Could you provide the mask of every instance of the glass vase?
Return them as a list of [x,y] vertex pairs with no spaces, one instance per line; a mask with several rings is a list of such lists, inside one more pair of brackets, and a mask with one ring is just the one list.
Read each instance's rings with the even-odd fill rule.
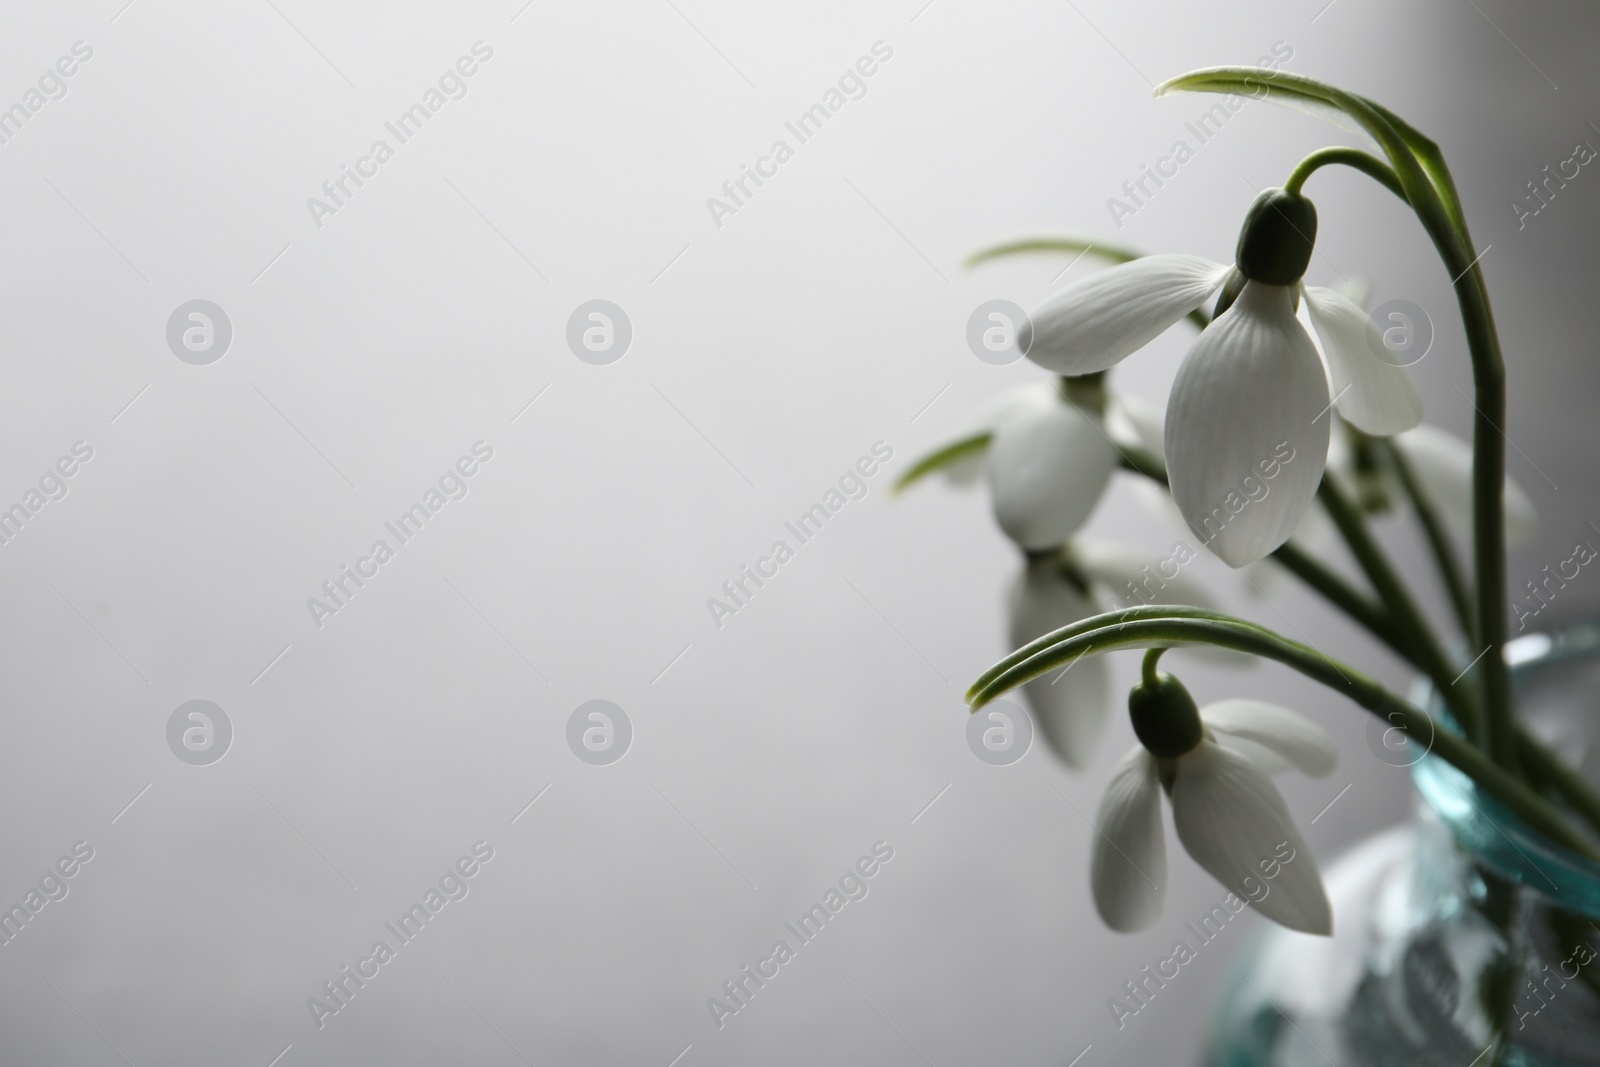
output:
[[[1335,916],[1334,936],[1325,939],[1267,926],[1244,954],[1224,997],[1206,1062],[1211,1067],[1432,1067],[1600,1065],[1600,866],[1535,832],[1442,759],[1419,754],[1410,768],[1420,797],[1412,822],[1365,841],[1328,868],[1324,875]],[[1523,636],[1507,645],[1521,721],[1593,786],[1600,783],[1600,624],[1586,623],[1555,633]],[[1509,1047],[1491,1054],[1493,1035],[1503,1027]],[[1433,706],[1432,694],[1419,689],[1420,706]]]

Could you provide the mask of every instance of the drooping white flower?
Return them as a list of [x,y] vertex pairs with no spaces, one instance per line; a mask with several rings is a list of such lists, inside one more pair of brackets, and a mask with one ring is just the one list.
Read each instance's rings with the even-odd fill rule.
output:
[[[1219,556],[1235,568],[1261,558],[1286,540],[1307,510],[1324,468],[1332,406],[1365,432],[1388,436],[1417,425],[1421,404],[1407,374],[1384,359],[1381,338],[1356,303],[1330,289],[1308,289],[1301,280],[1315,233],[1315,212],[1303,198],[1271,190],[1257,201],[1241,235],[1237,267],[1187,255],[1150,255],[1089,276],[1045,300],[1018,334],[1030,360],[1061,374],[1080,375],[1109,369],[1227,287],[1231,302],[1201,334],[1181,366],[1166,409],[1165,450],[1173,495],[1191,529]],[[1295,314],[1302,296],[1321,344],[1321,353]],[[1282,463],[1282,455],[1292,455],[1300,465]]]
[[1181,365],[1173,385],[1166,416],[1166,454],[1171,492],[1192,531],[1230,566],[1238,567],[1267,555],[1291,536],[1312,502],[1323,473],[1329,437],[1329,395],[1325,373],[1312,342],[1294,315],[1292,289],[1248,281],[1232,306],[1204,330]]
[[1161,916],[1166,886],[1166,857],[1159,796],[1166,787],[1178,836],[1188,854],[1219,882],[1270,919],[1292,929],[1319,934],[1331,934],[1331,910],[1314,857],[1268,775],[1291,767],[1318,778],[1332,772],[1337,756],[1332,740],[1320,729],[1292,711],[1259,701],[1229,700],[1199,710],[1202,737],[1180,755],[1157,756],[1140,743],[1116,767],[1098,810],[1090,879],[1097,909],[1108,926],[1125,933],[1150,928]]
[[[962,448],[959,457],[937,466],[937,473],[952,485],[969,486],[982,479],[987,468],[990,439],[997,428],[1014,417],[1060,402],[1062,386],[1059,379],[1050,379],[999,394],[983,404],[951,442],[919,462],[924,463],[941,452],[976,441],[976,447]],[[1162,453],[1162,413],[1139,398],[1105,387],[1103,427],[1107,436],[1118,449],[1138,448],[1158,456]]]
[[995,518],[1002,530],[1024,550],[1041,550],[1059,547],[1082,525],[1101,498],[1118,463],[1117,452],[1100,423],[1099,417],[1062,398],[1054,403],[1028,406],[1010,414],[994,429],[985,463]]

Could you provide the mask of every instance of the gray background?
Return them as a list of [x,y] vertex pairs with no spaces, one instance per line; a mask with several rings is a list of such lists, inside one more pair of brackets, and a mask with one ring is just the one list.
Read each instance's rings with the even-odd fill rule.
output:
[[[1543,511],[1541,539],[1512,559],[1515,588],[1593,534],[1593,245],[1600,181],[1588,168],[1520,232],[1506,201],[1580,139],[1600,144],[1592,56],[1599,19],[1580,3],[1057,4],[963,0],[745,5],[703,0],[425,5],[113,0],[8,9],[0,37],[0,101],[9,104],[78,39],[95,55],[0,153],[5,350],[0,387],[0,502],[8,506],[80,438],[95,456],[0,555],[6,736],[0,754],[0,897],[11,902],[78,839],[97,855],[0,957],[0,1028],[8,1062],[93,1064],[576,1063],[1003,1063],[1193,1062],[1229,960],[1250,933],[1237,924],[1119,1033],[1105,1002],[1223,893],[1176,850],[1166,918],[1139,937],[1105,931],[1088,902],[1086,819],[1130,731],[1120,716],[1093,771],[1068,775],[1039,747],[1012,767],[985,766],[966,748],[960,690],[1004,650],[1000,590],[1018,564],[977,495],[935,486],[890,501],[888,482],[997,393],[1041,377],[1029,364],[991,368],[965,349],[966,316],[984,299],[1039,300],[1066,261],[1034,258],[964,272],[961,257],[996,238],[1041,230],[1109,231],[1105,202],[1211,101],[1151,98],[1149,83],[1196,66],[1255,61],[1284,40],[1291,70],[1338,81],[1386,102],[1444,144],[1468,206],[1512,366],[1511,469]],[[1416,371],[1432,422],[1465,431],[1469,375],[1444,273],[1401,206],[1352,174],[1324,173],[1308,186],[1323,218],[1317,284],[1346,273],[1431,310],[1440,340]],[[1228,258],[1252,188],[1278,184],[1303,152],[1349,136],[1303,113],[1251,104],[1116,235],[1141,247]],[[1407,779],[1370,756],[1357,710],[1274,667],[1186,673],[1199,699],[1259,695],[1303,708],[1337,735],[1346,758],[1330,780],[1286,779],[1286,796],[1322,860],[1407,811]],[[319,1032],[304,1003],[479,838],[497,850],[470,889]],[[831,926],[720,1032],[704,1002],[880,838],[896,856]],[[879,439],[896,458],[745,610],[715,629],[703,603]],[[317,630],[304,603],[480,438],[495,458],[345,609]],[[305,203],[480,38],[494,59],[335,216],[314,227]],[[715,227],[704,203],[880,39],[894,59],[734,217]],[[1202,570],[1226,601],[1404,685],[1407,673],[1286,582],[1261,602],[1210,559]],[[613,766],[584,765],[564,744],[570,711],[602,697],[631,716],[634,748]],[[627,309],[635,339],[615,365],[580,363],[562,340],[571,310],[598,297]],[[232,717],[233,750],[206,768],[175,759],[163,733],[173,708],[200,697]],[[167,315],[196,297],[226,308],[235,338],[219,363],[191,367],[166,348]],[[1113,374],[1115,385],[1159,403],[1189,337],[1180,327]],[[1089,528],[1164,555],[1174,535],[1118,491]],[[1550,614],[1581,615],[1600,589],[1586,572]]]

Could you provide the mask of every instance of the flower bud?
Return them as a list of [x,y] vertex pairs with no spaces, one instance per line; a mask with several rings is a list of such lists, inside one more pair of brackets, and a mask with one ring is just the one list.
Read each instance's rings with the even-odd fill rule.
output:
[[1192,751],[1203,740],[1203,729],[1197,705],[1185,687],[1172,675],[1161,672],[1154,685],[1142,680],[1131,689],[1128,701],[1130,716],[1136,736],[1145,749],[1158,759],[1178,757]]
[[1282,189],[1269,189],[1260,194],[1249,210],[1241,230],[1236,253],[1237,267],[1248,279],[1272,285],[1287,286],[1297,284],[1304,275],[1311,258],[1317,230],[1317,216],[1312,201],[1300,195],[1289,193]]

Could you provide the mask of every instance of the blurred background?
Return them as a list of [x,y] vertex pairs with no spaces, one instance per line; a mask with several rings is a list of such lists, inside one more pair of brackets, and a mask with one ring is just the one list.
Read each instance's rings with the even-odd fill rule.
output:
[[[1142,936],[1106,931],[1088,899],[1089,814],[1131,732],[1120,714],[1092,770],[1069,774],[1041,743],[1008,767],[974,758],[960,692],[1006,649],[1002,592],[1020,564],[977,493],[934,483],[891,500],[890,483],[1000,393],[1045,377],[1030,364],[986,365],[965,344],[968,315],[992,298],[1029,306],[1091,265],[1038,256],[964,270],[963,257],[994,240],[1041,231],[1102,234],[1138,248],[1230,259],[1243,210],[1309,150],[1357,136],[1297,111],[1250,103],[1130,217],[1107,207],[1213,100],[1151,97],[1151,85],[1188,68],[1268,59],[1380,99],[1442,143],[1466,202],[1510,363],[1510,471],[1541,509],[1541,534],[1510,561],[1513,591],[1597,533],[1592,270],[1600,181],[1586,166],[1534,217],[1510,202],[1600,132],[1592,58],[1600,15],[1579,2],[981,3],[972,0],[744,5],[715,1],[320,4],[294,0],[111,0],[10,7],[2,20],[0,163],[6,213],[0,382],[0,507],[24,507],[0,552],[0,654],[6,702],[0,769],[0,904],[20,903],[79,841],[94,853],[0,950],[0,1027],[9,1062],[81,1064],[310,1064],[1195,1063],[1227,967],[1261,921],[1246,914],[1120,1030],[1106,1004],[1224,891],[1175,850],[1165,919]],[[1415,371],[1433,424],[1468,433],[1470,374],[1445,272],[1403,206],[1358,175],[1324,170],[1307,187],[1322,216],[1313,283],[1355,279],[1429,313],[1437,340]],[[1273,665],[1233,673],[1195,665],[1185,675],[1200,701],[1250,694],[1302,709],[1338,737],[1345,758],[1329,780],[1284,779],[1286,798],[1322,862],[1409,812],[1409,779],[1370,752],[1365,713]],[[1287,581],[1258,596],[1212,559],[1194,566],[1226,604],[1406,686],[1409,672]],[[707,1007],[880,841],[869,887],[731,1018]],[[359,963],[473,846],[493,853],[388,963]],[[1119,484],[1086,531],[1162,556],[1176,536]],[[1159,405],[1190,336],[1181,326],[1112,373],[1112,385]],[[869,488],[802,546],[784,529],[878,446]],[[797,551],[733,616],[706,606],[782,538]],[[1539,621],[1581,618],[1600,602],[1600,579],[1584,572]],[[865,68],[820,130],[786,128]],[[386,528],[434,490],[437,508],[404,542]],[[1420,544],[1399,528],[1388,541],[1425,584]],[[341,1005],[323,984],[378,967]],[[614,333],[581,341],[597,299]]]

